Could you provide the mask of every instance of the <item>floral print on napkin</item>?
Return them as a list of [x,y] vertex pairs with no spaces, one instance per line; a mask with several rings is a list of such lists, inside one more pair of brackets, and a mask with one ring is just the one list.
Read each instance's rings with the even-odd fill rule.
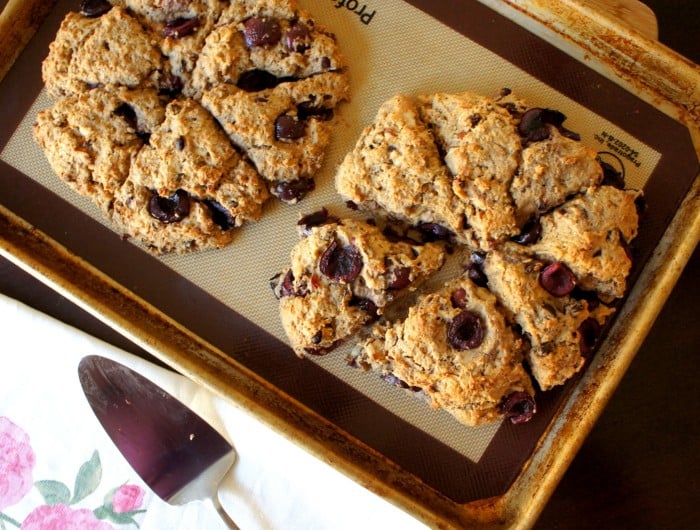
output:
[[[102,476],[102,467],[98,451],[94,451],[90,459],[81,465],[77,472],[72,491],[69,486],[59,480],[34,480],[33,474],[36,458],[27,433],[7,417],[0,416],[0,530],[19,528],[23,530],[48,530],[72,528],[84,530],[112,530],[114,525],[139,527],[135,517],[145,512],[141,507],[144,499],[144,490],[138,485],[124,484],[106,491],[102,505],[94,509],[78,508],[76,505],[98,490]],[[34,486],[40,492],[45,504],[33,508],[21,522],[3,513],[6,508],[18,504]]]

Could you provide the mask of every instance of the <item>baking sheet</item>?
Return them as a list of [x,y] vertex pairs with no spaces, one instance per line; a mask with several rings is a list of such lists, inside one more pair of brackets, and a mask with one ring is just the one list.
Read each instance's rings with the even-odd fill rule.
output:
[[316,0],[299,2],[335,32],[349,63],[354,99],[340,110],[334,140],[317,180],[317,189],[296,207],[270,202],[261,221],[240,231],[233,245],[223,250],[185,256],[153,257],[113,233],[87,198],[83,200],[53,176],[39,148],[31,141],[31,126],[37,111],[51,104],[41,89],[39,65],[65,11],[77,2],[61,2],[0,88],[0,104],[8,113],[0,139],[1,202],[76,253],[279,388],[406,469],[457,503],[503,494],[533,450],[560,403],[575,383],[538,397],[539,414],[527,425],[498,424],[476,429],[464,427],[444,413],[431,412],[425,403],[345,364],[342,349],[325,357],[299,361],[286,345],[267,280],[285,266],[296,237],[295,223],[299,216],[327,205],[334,213],[357,215],[344,208],[333,188],[333,169],[374,115],[379,104],[393,94],[468,90],[493,95],[506,85],[533,105],[559,109],[569,116],[566,126],[582,134],[582,141],[603,152],[607,160],[624,169],[628,185],[645,189],[648,206],[635,247],[637,271],[651,252],[699,169],[687,130],[657,110],[477,2],[407,2],[386,0],[366,3]]

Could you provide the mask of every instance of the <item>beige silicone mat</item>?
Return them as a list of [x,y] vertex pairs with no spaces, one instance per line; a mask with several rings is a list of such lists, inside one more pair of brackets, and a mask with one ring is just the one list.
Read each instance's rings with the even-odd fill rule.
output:
[[[336,215],[358,216],[345,206],[333,187],[334,170],[383,101],[395,94],[471,91],[493,96],[507,86],[531,105],[558,109],[567,115],[566,127],[575,131],[608,162],[624,172],[628,187],[645,188],[649,210],[635,251],[640,269],[698,171],[691,141],[684,128],[637,98],[475,1],[461,1],[448,26],[428,14],[434,6],[429,2],[407,2],[397,0],[345,1],[300,0],[300,4],[334,32],[347,59],[352,85],[352,101],[342,106],[336,116],[334,137],[314,192],[294,207],[270,201],[260,222],[240,230],[233,244],[226,249],[182,256],[152,257],[133,242],[122,241],[105,223],[91,201],[77,196],[53,175],[40,149],[30,138],[36,112],[52,104],[41,88],[39,64],[63,14],[79,2],[61,2],[32,42],[21,63],[0,86],[0,104],[17,109],[11,128],[0,136],[2,202],[109,275],[286,392],[455,501],[464,502],[502,494],[512,482],[574,382],[561,389],[538,397],[540,412],[531,424],[516,426],[496,424],[480,428],[466,428],[444,413],[430,410],[425,402],[347,365],[343,347],[327,356],[300,361],[288,349],[268,280],[287,264],[290,249],[297,240],[295,224],[300,215],[326,206]],[[457,269],[446,267],[443,278]]]

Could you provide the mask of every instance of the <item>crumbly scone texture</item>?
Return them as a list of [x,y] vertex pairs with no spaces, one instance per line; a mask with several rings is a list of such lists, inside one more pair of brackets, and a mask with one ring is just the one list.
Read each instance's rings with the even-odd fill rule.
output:
[[58,100],[54,106],[39,113],[33,131],[35,140],[43,149],[54,172],[80,194],[91,198],[109,215],[115,194],[127,178],[133,161],[143,146],[146,138],[164,120],[165,104],[156,91],[147,89],[139,90],[120,89],[113,91],[95,89],[87,92],[74,94]]
[[518,164],[521,151],[521,142],[514,120],[510,113],[493,99],[471,93],[453,94],[440,93],[417,98],[423,121],[432,131],[444,155],[444,162],[450,171],[452,183],[452,191],[462,209],[466,222],[474,233],[481,246],[492,247],[492,242],[502,240],[517,233],[513,201],[509,192]]
[[352,152],[347,154],[336,174],[336,188],[344,198],[369,211],[382,210],[411,224],[436,223],[449,230],[460,243],[489,250],[517,235],[528,221],[557,206],[572,196],[602,182],[603,173],[594,151],[548,124],[541,126],[545,132],[535,141],[528,141],[520,127],[527,106],[511,93],[494,98],[464,92],[457,94],[438,93],[413,97],[398,95],[385,102],[380,108],[372,124],[365,128]]
[[584,191],[588,188],[600,184],[603,177],[602,167],[598,161],[596,151],[579,142],[565,136],[554,127],[549,126],[549,138],[543,141],[532,142],[523,148],[520,166],[513,179],[510,189],[516,208],[518,225],[522,227],[527,221],[563,203],[567,198]]
[[[457,94],[397,95],[382,104],[373,122],[364,129],[353,150],[347,154],[336,173],[336,188],[340,195],[361,210],[394,218],[441,238],[448,235],[469,258],[463,286],[469,293],[486,291],[495,302],[479,305],[481,317],[504,322],[503,340],[515,344],[512,349],[522,351],[534,385],[543,391],[563,384],[581,370],[613,310],[609,304],[624,296],[631,267],[629,244],[636,237],[639,220],[636,204],[641,192],[609,186],[596,152],[580,142],[577,134],[562,127],[566,116],[552,109],[531,108],[507,88],[493,99],[467,92]],[[430,396],[434,406],[449,408],[464,423],[475,424],[502,416],[505,411],[492,408],[481,416],[454,412],[455,405],[430,377],[441,373],[454,351],[444,327],[459,309],[444,291],[425,295],[403,321],[377,323],[372,335],[357,348],[353,363],[378,371],[400,386],[421,390]],[[469,397],[470,379],[451,374],[436,378],[456,378],[463,403],[480,402],[479,388]]]
[[[141,149],[132,164],[127,184],[121,187],[115,201],[113,221],[125,236],[139,236],[152,251],[159,253],[175,252],[181,253],[208,248],[220,248],[231,240],[235,228],[246,222],[259,220],[262,206],[268,195],[266,186],[250,164],[226,141],[226,136],[211,115],[193,99],[174,100],[167,106],[163,123],[152,132],[148,144]],[[152,201],[159,196],[165,210],[169,208],[176,193],[185,191],[189,214],[177,222],[154,218]]]
[[63,96],[85,91],[95,87],[159,88],[167,75],[167,69],[157,42],[158,37],[124,9],[117,5],[100,17],[90,18],[77,13],[69,12],[61,24],[55,39],[49,46],[49,54],[42,64],[42,74],[48,93],[55,97]]
[[[403,387],[426,394],[433,408],[446,410],[462,423],[473,426],[493,421],[503,416],[503,405],[512,394],[523,393],[534,398],[534,390],[529,376],[523,366],[523,342],[512,330],[495,296],[486,289],[476,285],[465,275],[446,284],[441,290],[421,296],[417,304],[411,307],[405,320],[377,325],[370,336],[358,348],[352,361],[361,368],[374,370]],[[468,327],[479,327],[482,339],[466,346],[450,339],[465,322]],[[468,336],[475,331],[470,328],[463,333]]]
[[422,119],[415,101],[408,96],[397,95],[381,105],[375,121],[364,129],[355,148],[346,157],[336,172],[336,188],[342,197],[369,211],[381,211],[410,224],[438,224],[457,234],[468,232],[460,204],[452,190],[452,178],[442,159],[433,135]]
[[376,226],[355,219],[342,219],[315,226],[291,249],[290,266],[276,277],[275,291],[280,299],[280,311],[283,326],[297,355],[320,354],[328,352],[366,323],[376,318],[391,301],[420,285],[427,277],[441,268],[446,257],[441,245],[433,243],[421,244],[391,240]]
[[287,203],[296,203],[314,188],[314,175],[322,166],[337,105],[349,98],[349,80],[334,36],[291,0],[228,1],[222,0],[113,0],[108,3],[82,4],[83,12],[66,15],[42,65],[42,74],[48,93],[57,99],[53,107],[38,114],[34,138],[45,151],[53,170],[81,194],[91,196],[122,234],[141,240],[154,253],[181,252],[220,247],[233,239],[230,229],[259,218],[263,204],[272,194]]
[[540,284],[539,277],[544,263],[521,256],[505,255],[497,251],[488,254],[484,259],[483,270],[488,280],[488,287],[508,311],[512,320],[521,328],[530,345],[527,354],[528,364],[541,389],[546,390],[564,383],[582,368],[585,362],[581,342],[581,325],[591,317],[600,325],[614,311],[601,304],[591,308],[586,300],[578,300],[571,296],[553,296]]
[[[221,124],[233,143],[245,151],[262,176],[269,181],[272,193],[279,196],[286,183],[310,179],[323,163],[324,151],[331,136],[331,122],[325,118],[330,117],[333,108],[343,99],[347,97],[347,85],[343,77],[336,72],[320,74],[291,83],[283,83],[273,88],[255,92],[242,90],[233,85],[220,85],[206,92],[202,98],[202,103]],[[304,131],[298,138],[279,139],[278,118],[285,116]]]
[[565,263],[576,275],[579,287],[585,290],[596,292],[601,299],[608,301],[622,297],[626,290],[626,282],[632,266],[632,261],[628,251],[629,245],[637,234],[639,219],[636,202],[641,193],[634,190],[623,190],[610,186],[588,188],[584,193],[566,202],[540,218],[542,234],[539,240],[532,245],[520,247],[522,251],[546,261]]

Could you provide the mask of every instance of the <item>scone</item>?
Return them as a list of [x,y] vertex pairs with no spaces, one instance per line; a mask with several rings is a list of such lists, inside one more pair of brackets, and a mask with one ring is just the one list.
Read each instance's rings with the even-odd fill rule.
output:
[[250,164],[228,143],[225,134],[209,113],[192,99],[173,100],[167,107],[163,123],[153,131],[147,144],[139,152],[132,164],[128,179],[116,194],[112,219],[116,227],[126,236],[138,238],[154,253],[185,252],[210,248],[221,248],[234,237],[234,229],[245,222],[258,220],[268,194],[266,186]]
[[414,99],[408,96],[398,95],[382,104],[373,123],[364,129],[353,151],[347,154],[336,173],[335,184],[340,195],[360,208],[372,212],[385,212],[393,217],[414,225],[434,225],[442,227],[461,241],[471,240],[462,205],[452,189],[452,176],[443,161],[439,148],[431,131],[421,117],[420,109]]
[[411,307],[405,320],[375,326],[370,337],[361,343],[355,350],[351,363],[362,368],[377,371],[386,379],[412,391],[419,391],[427,395],[431,406],[436,409],[445,409],[465,425],[475,426],[506,417],[515,423],[528,421],[535,412],[534,390],[529,376],[523,366],[523,342],[509,325],[495,296],[486,289],[476,285],[465,275],[446,284],[441,290],[421,296],[417,304]]
[[158,36],[158,43],[168,66],[167,70],[171,77],[169,81],[170,89],[174,91],[182,90],[190,84],[193,71],[201,53],[205,40],[214,27],[222,12],[229,2],[222,0],[112,0],[112,4],[125,7],[139,19],[142,24],[150,29],[153,34]]
[[437,243],[418,244],[402,240],[397,241],[384,235],[378,227],[357,220],[326,218],[322,216],[321,220],[308,225],[306,233],[291,251],[291,265],[271,280],[271,285],[280,302],[280,311],[283,327],[295,352],[300,357],[327,353],[345,339],[382,314],[387,304],[405,292],[414,289],[430,275],[442,267],[445,257],[443,247]]
[[325,73],[254,92],[242,90],[233,85],[216,86],[203,94],[202,104],[222,125],[232,142],[246,152],[258,171],[267,180],[271,194],[288,203],[296,203],[315,187],[313,177],[323,163],[325,150],[330,140],[333,112],[334,107],[347,96],[347,84],[343,78],[334,73]]
[[517,233],[514,204],[509,191],[520,160],[522,146],[516,123],[511,114],[493,99],[471,93],[451,94],[439,93],[416,98],[422,118],[434,135],[451,176],[452,183],[451,190],[464,215],[465,231],[472,230],[478,245],[486,248]]
[[92,198],[109,216],[115,195],[128,176],[132,162],[155,129],[161,124],[165,114],[165,103],[155,90],[130,90],[123,88],[112,91],[97,89],[71,95],[57,101],[54,106],[39,113],[34,128],[34,138],[43,149],[54,172],[80,194]]
[[476,263],[471,263],[471,267],[478,266],[483,273],[486,286],[496,297],[529,342],[526,357],[533,375],[542,390],[547,390],[568,380],[584,366],[587,354],[594,347],[599,330],[613,310],[602,304],[591,304],[585,300],[578,300],[572,296],[576,283],[575,277],[567,267],[559,262],[547,264],[518,255],[505,255],[497,250],[488,254]]
[[637,235],[639,218],[635,201],[641,194],[636,190],[621,190],[611,186],[586,188],[585,192],[562,204],[538,219],[540,236],[528,245],[512,245],[511,251],[524,253],[551,262],[563,262],[575,274],[579,287],[584,290],[596,292],[601,299],[608,302],[623,296],[626,290],[626,280],[631,270],[632,262],[628,250],[629,244]]
[[511,185],[510,191],[516,206],[517,223],[521,228],[531,219],[563,203],[567,198],[583,191],[592,186],[597,185],[602,181],[603,173],[595,151],[580,143],[564,136],[553,128],[549,139],[533,143],[523,149],[520,167]]
[[169,76],[168,68],[158,45],[158,38],[150,29],[145,27],[123,7],[115,6],[99,16],[86,16],[80,13],[71,12],[66,15],[54,40],[49,47],[49,54],[42,64],[42,75],[47,90],[54,98],[86,91],[96,87],[113,88],[119,87],[160,89],[168,82]]
[[344,62],[332,34],[314,22],[310,15],[289,1],[247,0],[233,3],[222,13],[217,25],[207,38],[192,76],[192,83],[185,87],[185,93],[201,99],[202,103],[222,125],[233,143],[247,152],[260,174],[268,181],[271,193],[286,203],[295,203],[315,187],[313,177],[323,162],[325,150],[330,140],[331,122],[337,104],[349,98],[349,84]]

